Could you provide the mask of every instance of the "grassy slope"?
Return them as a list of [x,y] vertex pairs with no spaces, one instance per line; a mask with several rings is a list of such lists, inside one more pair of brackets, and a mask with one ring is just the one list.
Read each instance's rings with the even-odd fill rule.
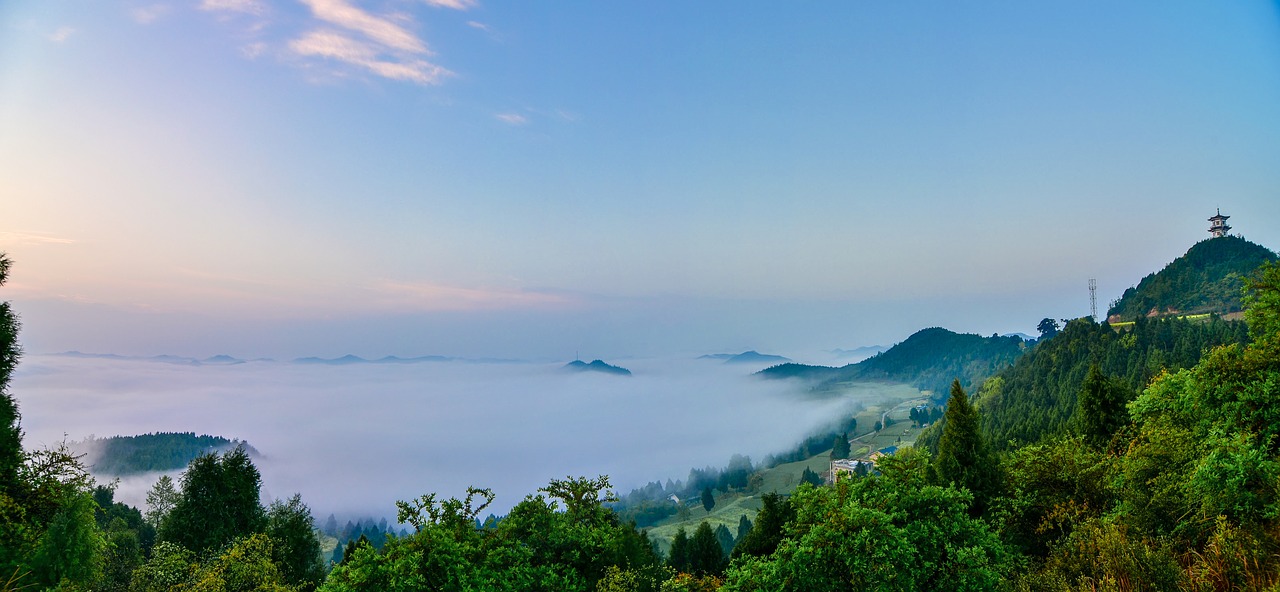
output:
[[[647,530],[665,554],[677,530],[682,527],[691,535],[703,520],[709,521],[713,528],[722,523],[736,536],[739,519],[744,514],[753,521],[761,505],[760,496],[766,493],[790,494],[798,485],[805,468],[821,475],[829,469],[830,455],[829,450],[801,461],[781,464],[761,472],[762,484],[759,491],[748,494],[740,492],[720,493],[716,497],[716,504],[709,514],[695,499],[686,519],[674,515]],[[857,415],[859,441],[854,442],[852,451],[855,457],[859,456],[859,447],[863,448],[862,457],[879,448],[894,445],[899,435],[903,436],[901,446],[913,441],[920,430],[910,427],[909,414],[911,406],[927,401],[928,395],[908,385],[876,382],[852,382],[840,385],[844,395],[867,401],[867,407]],[[898,423],[873,435],[870,430],[886,410]]]

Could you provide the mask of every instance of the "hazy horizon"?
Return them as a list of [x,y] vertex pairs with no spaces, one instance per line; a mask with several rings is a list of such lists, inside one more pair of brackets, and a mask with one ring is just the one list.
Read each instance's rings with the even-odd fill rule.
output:
[[[192,432],[246,440],[259,451],[265,496],[282,499],[299,492],[318,515],[394,516],[394,501],[434,492],[447,496],[461,495],[467,486],[491,487],[499,497],[494,509],[500,513],[555,477],[608,474],[620,493],[654,480],[683,480],[691,468],[723,467],[733,454],[747,454],[756,462],[790,448],[816,428],[833,422],[877,392],[868,388],[853,398],[813,399],[796,382],[759,380],[750,375],[758,366],[724,364],[716,360],[662,359],[632,360],[633,377],[564,373],[558,364],[489,364],[452,362],[337,366],[279,363],[195,366],[147,361],[29,355],[14,375],[28,448],[52,446],[63,440],[162,432]],[[158,475],[123,478],[119,498],[144,508],[144,494]]]
[[1223,5],[1083,2],[1007,5],[833,3],[802,6],[640,2],[531,4],[506,0],[171,0],[78,2],[17,0],[0,6],[0,244],[15,264],[2,296],[23,316],[26,350],[261,357],[417,354],[538,359],[645,357],[732,351],[812,352],[900,341],[923,326],[983,334],[1033,331],[1038,320],[1088,315],[1088,279],[1097,278],[1099,307],[1208,236],[1206,219],[1220,207],[1237,233],[1273,249],[1280,246],[1280,5],[1258,0]]

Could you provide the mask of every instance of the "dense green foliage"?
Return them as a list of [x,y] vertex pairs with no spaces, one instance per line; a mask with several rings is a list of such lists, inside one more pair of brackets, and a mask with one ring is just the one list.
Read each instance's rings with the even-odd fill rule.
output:
[[[1242,323],[1222,320],[1214,317],[1206,320],[1165,319],[1140,319],[1128,330],[1117,332],[1105,323],[1098,324],[1082,318],[1072,321],[1054,338],[1039,342],[1012,366],[984,382],[974,398],[974,405],[981,414],[983,431],[994,449],[1001,450],[1069,433],[1078,405],[1078,396],[1091,367],[1096,364],[1102,374],[1113,378],[1133,393],[1137,393],[1163,371],[1191,367],[1199,361],[1204,351],[1218,345],[1247,342],[1249,329]],[[935,450],[941,430],[941,422],[920,436],[919,444]]]
[[493,498],[488,490],[472,489],[464,499],[437,500],[433,494],[400,504],[400,520],[414,526],[416,532],[404,538],[391,538],[380,552],[368,546],[357,549],[351,558],[335,568],[321,589],[328,591],[361,590],[541,590],[554,591],[592,590],[608,576],[612,583],[629,582],[637,586],[631,590],[654,590],[670,575],[661,566],[646,534],[629,524],[622,524],[603,503],[607,498],[608,478],[555,480],[539,494],[527,497],[493,528],[476,528],[476,518]]
[[246,443],[228,439],[223,437],[185,433],[155,433],[132,436],[116,436],[71,443],[70,447],[75,451],[85,453],[87,458],[92,460],[92,467],[96,475],[122,476],[143,473],[182,469],[199,456],[243,447],[252,455],[257,455],[256,451]]
[[261,532],[266,524],[266,517],[260,501],[261,476],[245,451],[239,448],[220,455],[204,455],[194,460],[182,476],[181,492],[175,505],[159,526],[160,539],[178,544],[199,554],[221,547],[238,538]]
[[893,590],[995,590],[1013,567],[1013,558],[990,525],[970,515],[971,496],[963,490],[929,484],[929,460],[927,455],[904,452],[881,461],[882,476],[840,481],[835,487],[801,486],[790,501],[797,511],[776,551],[766,556],[746,556],[730,565],[724,590],[778,591]]
[[856,380],[883,380],[907,383],[921,389],[937,393],[941,399],[954,379],[959,379],[964,387],[968,388],[1013,363],[1025,350],[1025,344],[1020,338],[995,336],[987,337],[971,334],[958,334],[942,328],[922,329],[889,349],[863,361],[837,368],[791,364],[782,364],[763,370],[758,374],[767,378],[799,378],[816,381],[818,390],[829,388],[838,383]]
[[1277,255],[1268,249],[1236,236],[1225,236],[1201,241],[1160,271],[1144,277],[1137,286],[1127,289],[1122,296],[1108,311],[1108,317],[1115,315],[1125,321],[1153,314],[1216,312],[1220,314],[1238,311],[1242,308],[1241,291],[1244,279],[1263,263],[1276,260]]

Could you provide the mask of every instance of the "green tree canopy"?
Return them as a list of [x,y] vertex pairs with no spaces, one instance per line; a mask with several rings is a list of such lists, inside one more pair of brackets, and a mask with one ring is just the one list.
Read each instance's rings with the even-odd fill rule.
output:
[[261,476],[244,449],[237,448],[220,455],[202,455],[192,462],[182,476],[180,497],[159,528],[159,539],[177,543],[199,554],[218,548],[238,538],[262,532],[265,525],[265,513],[260,501]]

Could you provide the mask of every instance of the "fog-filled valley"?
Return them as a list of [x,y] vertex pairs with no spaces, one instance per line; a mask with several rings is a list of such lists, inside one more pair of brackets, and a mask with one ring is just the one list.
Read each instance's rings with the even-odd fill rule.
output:
[[[28,355],[14,376],[13,389],[24,394],[21,401],[26,442],[32,448],[93,437],[181,431],[218,435],[247,441],[262,454],[256,460],[263,474],[263,497],[284,498],[299,492],[318,515],[395,517],[394,502],[432,492],[454,497],[472,485],[492,488],[498,497],[493,508],[501,512],[555,477],[609,475],[620,492],[653,480],[684,479],[691,467],[722,466],[737,452],[757,461],[790,447],[813,430],[846,414],[861,402],[850,398],[813,398],[795,383],[762,380],[750,374],[759,368],[706,359],[627,359],[633,377],[563,371],[562,364],[443,362],[332,365],[258,361],[229,365],[189,365],[147,360]],[[123,477],[116,499],[145,508],[144,496],[158,474]]]

